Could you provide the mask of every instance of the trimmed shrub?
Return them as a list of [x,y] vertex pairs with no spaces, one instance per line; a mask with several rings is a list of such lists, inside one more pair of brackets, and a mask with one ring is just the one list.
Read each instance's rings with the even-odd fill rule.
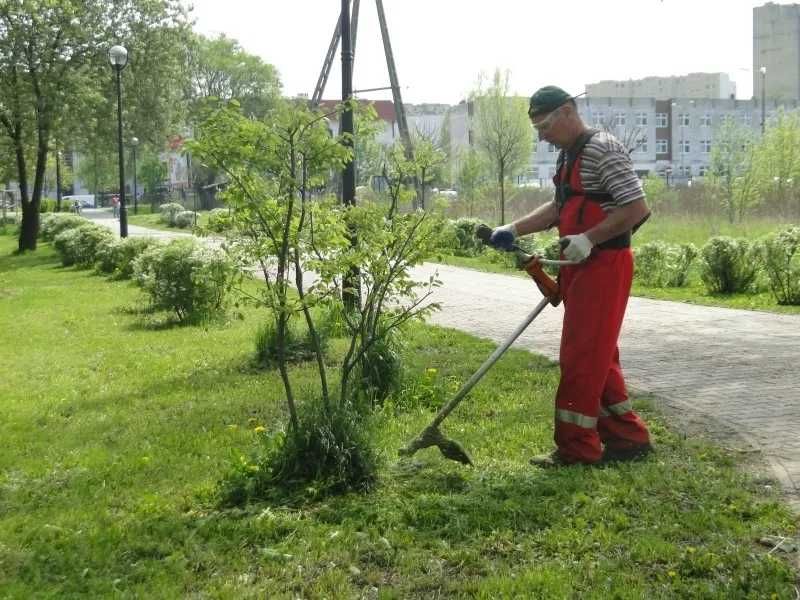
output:
[[176,223],[175,222],[176,217],[180,212],[184,212],[184,207],[178,203],[166,203],[160,206],[160,220],[169,226],[174,227]]
[[57,213],[49,213],[41,217],[39,233],[39,237],[44,241],[52,241],[60,233],[68,229],[78,227],[90,223],[87,219],[73,214]]
[[779,305],[800,305],[800,227],[792,227],[770,235],[760,244],[759,248],[763,258],[765,271],[771,292]]
[[313,400],[298,406],[299,432],[283,431],[274,434],[260,433],[258,452],[249,458],[242,455],[235,458],[230,471],[218,486],[219,503],[224,506],[239,506],[254,500],[284,498],[293,494],[315,497],[371,489],[376,479],[377,457],[370,442],[368,428],[351,405],[331,405],[328,410],[320,400]]
[[229,209],[223,208],[215,208],[209,212],[207,228],[211,231],[217,233],[222,233],[228,229],[230,225],[230,216]]
[[76,265],[82,267],[92,266],[96,262],[98,247],[108,243],[114,239],[114,235],[108,228],[90,223],[63,231],[56,236],[53,243],[56,250],[59,255],[64,266]]
[[734,239],[723,236],[718,236],[710,239],[701,249],[700,275],[702,280],[709,292],[726,294],[745,291],[754,284],[758,272],[759,262],[758,250],[747,239]]
[[129,237],[122,240],[116,239],[97,248],[97,260],[96,267],[99,272],[112,275],[116,279],[130,279],[133,274],[133,263],[136,258],[149,248],[162,244],[158,240],[148,237]]
[[209,318],[224,310],[226,297],[236,273],[232,263],[222,250],[204,247],[193,240],[174,240],[168,244],[150,247],[133,261],[133,276],[141,288],[149,295],[153,308],[173,312],[180,321],[197,321]]
[[191,211],[181,211],[176,214],[174,220],[174,226],[180,228],[185,228],[193,226],[196,221],[197,216],[195,212]]
[[654,241],[643,245],[635,250],[635,278],[643,285],[651,287],[681,287],[687,284],[691,266],[698,253],[696,247],[692,244],[673,245],[658,241]]

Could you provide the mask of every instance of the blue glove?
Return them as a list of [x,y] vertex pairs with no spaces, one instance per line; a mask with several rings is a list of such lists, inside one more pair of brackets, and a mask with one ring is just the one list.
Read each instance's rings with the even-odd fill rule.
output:
[[516,227],[512,223],[498,227],[493,230],[488,244],[499,250],[511,251],[517,235]]

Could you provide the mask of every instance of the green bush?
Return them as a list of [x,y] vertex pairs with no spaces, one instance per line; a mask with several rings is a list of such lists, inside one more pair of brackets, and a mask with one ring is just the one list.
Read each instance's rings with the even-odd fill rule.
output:
[[184,212],[184,208],[180,203],[166,203],[160,206],[160,220],[172,228],[176,225],[175,220],[177,216],[180,212]]
[[461,218],[454,221],[449,221],[449,230],[444,237],[445,243],[455,256],[476,256],[482,253],[485,248],[484,244],[476,237],[475,233],[477,226],[481,223],[478,219]]
[[734,239],[723,236],[718,236],[710,239],[701,249],[700,275],[702,280],[709,292],[714,293],[728,293],[743,292],[749,289],[755,282],[759,266],[759,258],[757,248],[745,239]]
[[683,244],[678,246],[658,241],[643,244],[635,250],[635,278],[643,285],[650,287],[681,287],[687,284],[691,266],[698,253],[696,247],[692,244]]
[[239,506],[254,500],[282,498],[294,494],[316,497],[352,491],[365,491],[372,487],[376,479],[377,457],[372,449],[366,424],[351,405],[331,405],[328,410],[320,400],[311,400],[298,407],[299,432],[279,432],[272,435],[259,432],[259,450],[250,458],[240,455],[235,457],[230,471],[218,486],[220,504],[224,506]]
[[135,280],[150,297],[153,308],[174,312],[180,321],[197,321],[209,318],[224,311],[226,296],[232,285],[236,273],[232,263],[222,250],[204,247],[192,239],[172,241],[168,244],[150,247],[133,261],[133,275]]
[[768,236],[760,246],[764,264],[764,269],[769,283],[769,287],[778,304],[783,305],[800,305],[800,227],[792,227]]
[[400,389],[403,374],[401,354],[402,346],[402,337],[396,328],[383,337],[376,340],[368,349],[357,366],[357,372],[353,378],[353,389],[354,400],[365,402],[371,407],[382,405],[387,398]]
[[83,225],[63,231],[56,236],[53,243],[54,247],[59,255],[64,266],[76,265],[82,267],[87,267],[92,265],[97,261],[97,249],[114,239],[114,234],[108,229],[102,226],[91,223],[86,223]]
[[97,260],[96,267],[99,272],[109,274],[118,279],[130,279],[133,274],[133,263],[136,258],[149,248],[162,244],[158,240],[148,237],[129,237],[122,240],[116,239],[97,248]]
[[76,215],[61,213],[48,213],[41,217],[39,233],[39,237],[44,241],[52,241],[60,233],[68,229],[77,227],[90,223],[87,219]]
[[196,223],[197,215],[194,211],[181,211],[176,214],[174,220],[174,226],[180,228],[185,228],[193,226]]
[[228,229],[230,225],[230,216],[229,209],[223,208],[215,208],[209,212],[207,228],[211,231],[217,233],[222,233]]

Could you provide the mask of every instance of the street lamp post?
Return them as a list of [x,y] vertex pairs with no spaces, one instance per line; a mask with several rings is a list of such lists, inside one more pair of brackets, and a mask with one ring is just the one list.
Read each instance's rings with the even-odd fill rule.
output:
[[766,72],[767,70],[765,66],[761,66],[760,68],[762,88],[761,92],[761,132],[763,137],[765,132],[766,112]]
[[119,205],[120,237],[125,239],[128,235],[127,216],[125,193],[124,158],[123,148],[122,125],[122,117],[121,74],[122,70],[126,67],[128,60],[128,55],[127,51],[123,46],[115,45],[108,50],[109,60],[116,73],[118,138],[119,188]]
[[134,212],[135,215],[138,214],[138,199],[137,180],[136,157],[136,149],[139,143],[139,139],[136,137],[131,137],[132,157],[133,183],[133,190]]
[[61,177],[60,166],[60,162],[61,154],[60,150],[56,150],[55,156],[56,160],[56,186],[57,212],[61,212],[62,202]]

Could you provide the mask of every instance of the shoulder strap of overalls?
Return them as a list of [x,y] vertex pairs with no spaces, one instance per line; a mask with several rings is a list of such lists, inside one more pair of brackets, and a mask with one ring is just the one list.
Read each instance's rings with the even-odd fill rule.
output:
[[[578,138],[571,148],[562,150],[559,156],[557,164],[558,183],[556,187],[556,193],[557,203],[559,210],[574,193],[571,184],[572,173],[575,163],[585,147],[591,139],[600,130],[589,128],[584,131]],[[561,175],[563,169],[565,169],[563,178]]]

